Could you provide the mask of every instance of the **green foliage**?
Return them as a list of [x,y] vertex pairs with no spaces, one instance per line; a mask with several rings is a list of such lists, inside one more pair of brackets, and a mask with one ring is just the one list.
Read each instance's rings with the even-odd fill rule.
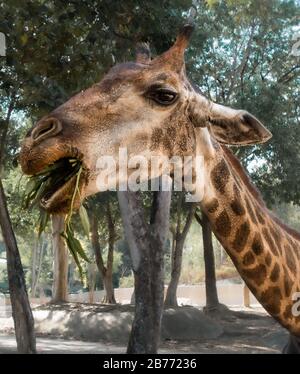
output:
[[91,1],[87,0],[70,2],[59,0],[42,2],[38,0],[27,2],[14,0],[7,2],[2,2],[0,6],[0,30],[5,33],[7,40],[7,59],[1,59],[0,66],[0,85],[1,97],[7,100],[17,91],[17,107],[37,117],[48,112],[63,102],[71,95],[99,80],[100,76],[116,61],[127,60],[133,54],[135,42],[148,40],[158,52],[168,47],[181,21],[181,13],[190,6],[191,1],[180,0],[170,1],[151,1],[131,0],[124,2],[103,0]]
[[134,287],[134,278],[133,274],[125,277],[122,277],[120,280],[120,287],[123,288],[129,288]]
[[197,26],[187,58],[189,72],[204,94],[215,101],[238,108],[245,109],[257,116],[273,133],[273,139],[265,145],[244,148],[237,150],[239,156],[252,173],[252,177],[270,205],[278,200],[300,204],[300,190],[297,185],[300,177],[299,134],[299,103],[300,69],[298,57],[290,55],[293,42],[293,36],[300,12],[299,2],[295,1],[228,0],[210,2],[210,8],[201,7],[196,22]]

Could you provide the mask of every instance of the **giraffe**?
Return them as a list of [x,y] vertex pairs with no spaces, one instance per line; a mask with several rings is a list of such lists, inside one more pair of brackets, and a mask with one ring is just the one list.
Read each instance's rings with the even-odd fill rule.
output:
[[[231,258],[241,276],[266,311],[291,333],[290,350],[299,350],[300,317],[293,313],[293,294],[300,290],[300,234],[285,225],[269,211],[247,174],[228,147],[232,145],[242,146],[266,142],[271,138],[271,134],[258,119],[246,111],[233,109],[211,102],[188,80],[185,68],[184,53],[192,32],[192,26],[187,24],[180,31],[175,42],[168,51],[152,59],[148,48],[144,43],[138,47],[136,61],[117,65],[110,70],[100,82],[74,96],[65,103],[40,120],[27,134],[22,144],[20,161],[23,172],[30,175],[37,174],[47,166],[63,158],[74,157],[81,160],[85,170],[79,181],[80,194],[76,195],[75,206],[79,206],[84,197],[97,193],[97,159],[103,155],[111,155],[117,158],[119,147],[126,147],[130,155],[143,155],[149,162],[152,155],[171,156],[201,155],[204,160],[202,171],[204,178],[204,193],[200,205],[209,218],[213,231]],[[65,183],[53,186],[45,192],[40,205],[50,213],[61,213],[69,210],[75,182],[74,177]],[[134,170],[128,170],[128,178]]]

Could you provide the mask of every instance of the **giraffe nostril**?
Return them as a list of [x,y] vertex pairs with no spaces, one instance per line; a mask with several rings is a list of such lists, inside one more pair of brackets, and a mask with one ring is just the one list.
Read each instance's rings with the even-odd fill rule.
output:
[[39,142],[44,139],[55,136],[56,135],[62,130],[62,126],[60,121],[58,119],[54,118],[47,118],[39,123],[32,131],[31,134],[32,139],[36,142]]

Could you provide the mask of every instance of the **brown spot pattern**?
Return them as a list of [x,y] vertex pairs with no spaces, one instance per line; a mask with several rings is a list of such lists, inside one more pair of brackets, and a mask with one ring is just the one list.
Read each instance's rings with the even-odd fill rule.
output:
[[293,283],[287,271],[285,271],[284,278],[284,288],[286,296],[288,297],[290,296],[293,284]]
[[288,304],[290,305],[287,305],[283,314],[284,319],[291,319],[292,317],[292,305]]
[[173,127],[171,126],[167,128],[166,131],[167,134],[170,138],[175,139],[176,137],[176,129]]
[[245,214],[245,210],[241,203],[236,199],[234,200],[233,200],[231,204],[231,208],[234,213],[239,216],[241,216]]
[[279,314],[280,313],[280,309],[281,301],[282,297],[280,289],[277,287],[270,287],[270,288],[262,293],[261,298],[261,302],[266,306],[269,313],[273,315]]
[[273,268],[271,273],[270,278],[272,282],[276,282],[279,279],[280,269],[279,265],[276,263]]
[[168,136],[164,136],[162,140],[162,142],[164,149],[168,151],[172,151],[172,143]]
[[265,261],[267,266],[270,266],[272,262],[272,258],[269,252],[268,252],[266,256]]
[[226,211],[227,210],[223,210],[221,214],[217,217],[215,225],[217,233],[224,237],[226,237],[230,235],[231,229],[231,223],[228,215]]
[[250,227],[248,221],[246,222],[244,222],[238,229],[236,233],[235,238],[233,243],[233,247],[237,252],[241,252],[244,248],[247,242],[250,232]]
[[250,251],[249,251],[244,255],[243,260],[243,265],[248,266],[252,265],[254,263],[255,259],[255,258],[252,252]]
[[253,282],[259,286],[263,284],[266,278],[266,266],[262,264],[259,265],[252,269],[248,269],[244,270],[244,273],[247,278],[252,280],[252,282]]
[[210,212],[211,214],[216,212],[219,206],[219,204],[218,200],[214,198],[214,199],[209,202],[206,207],[206,208],[209,214]]
[[233,192],[234,198],[231,204],[231,207],[234,213],[237,215],[241,216],[245,214],[245,209],[243,206],[241,201],[242,201],[240,192],[238,187],[237,184],[234,184],[233,187]]
[[289,245],[285,245],[284,247],[285,251],[285,256],[287,264],[292,273],[296,273],[297,268],[296,265],[296,261],[294,257],[292,249]]
[[152,133],[151,136],[151,149],[153,150],[158,148],[162,139],[163,133],[162,129],[158,128],[155,128]]
[[223,160],[212,170],[211,175],[212,182],[214,186],[220,193],[224,194],[225,192],[225,188],[229,180],[230,174],[228,167],[225,161],[226,160]]
[[257,255],[260,255],[263,251],[263,246],[260,235],[257,233],[256,232],[254,239],[253,238],[252,248],[253,252]]

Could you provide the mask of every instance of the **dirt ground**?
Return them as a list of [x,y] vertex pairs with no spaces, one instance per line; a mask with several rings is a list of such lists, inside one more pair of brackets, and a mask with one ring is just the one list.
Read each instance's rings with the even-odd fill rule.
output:
[[[182,340],[164,339],[161,344],[159,353],[204,353],[215,354],[217,353],[228,354],[256,353],[261,354],[280,353],[288,338],[288,333],[275,321],[270,317],[260,308],[248,309],[235,308],[234,310],[227,311],[211,317],[223,328],[223,333],[217,338],[209,338],[193,340],[188,339]],[[126,349],[126,344],[99,340],[92,342],[85,339],[78,340],[63,334],[44,334],[38,333],[37,345],[39,353],[125,353]],[[12,328],[7,325],[3,326],[0,318],[0,353],[12,353],[16,352],[16,348]],[[64,306],[51,306],[55,310],[65,308],[73,310],[83,308],[83,305],[73,305]],[[97,313],[97,308],[103,312],[103,306],[86,306],[89,310]],[[106,306],[107,313],[111,313],[115,310],[111,307]],[[49,308],[49,304],[40,308]]]
[[288,332],[263,311],[259,311],[233,311],[219,320],[224,330],[223,334],[219,337],[215,339],[207,339],[203,340],[179,342],[173,341],[164,341],[161,347],[175,353],[195,353],[218,354],[280,354],[288,339]]

